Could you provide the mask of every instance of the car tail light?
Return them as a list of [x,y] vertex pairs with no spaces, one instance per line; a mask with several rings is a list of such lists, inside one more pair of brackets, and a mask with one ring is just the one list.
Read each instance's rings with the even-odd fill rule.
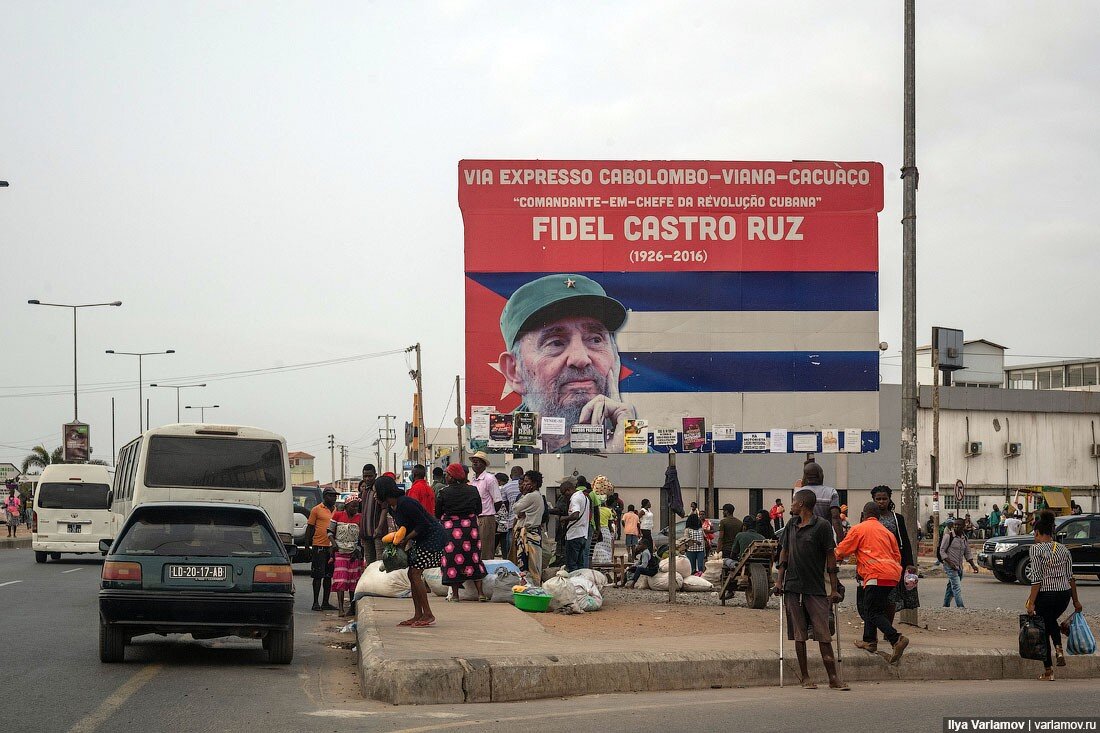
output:
[[38,533],[38,519],[37,512],[33,510],[32,515],[32,533]]
[[292,570],[290,565],[259,565],[255,567],[253,579],[253,584],[291,584],[293,580]]
[[130,562],[107,561],[103,564],[101,580],[108,581],[139,582],[142,580],[142,575],[140,563]]

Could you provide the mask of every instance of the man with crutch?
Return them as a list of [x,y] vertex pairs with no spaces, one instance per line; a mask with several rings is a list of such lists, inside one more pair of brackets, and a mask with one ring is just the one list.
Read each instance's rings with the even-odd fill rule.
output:
[[[815,493],[808,489],[802,489],[794,494],[790,509],[791,519],[784,530],[774,594],[782,596],[786,638],[794,641],[800,672],[800,683],[806,689],[816,689],[816,684],[809,679],[806,644],[810,626],[818,643],[831,688],[841,690],[851,689],[839,679],[829,625],[829,618],[831,605],[839,602],[835,543],[831,523],[814,515]],[[825,576],[829,579],[828,595],[825,588]]]

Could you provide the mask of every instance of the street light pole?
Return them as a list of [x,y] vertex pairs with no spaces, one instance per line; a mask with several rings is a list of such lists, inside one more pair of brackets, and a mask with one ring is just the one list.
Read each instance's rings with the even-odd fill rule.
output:
[[170,388],[176,390],[177,414],[177,423],[181,422],[180,413],[180,390],[184,388],[199,387],[206,387],[206,383],[199,384],[177,385],[165,385],[153,383],[149,385],[152,388]]
[[215,409],[220,407],[220,405],[194,406],[187,405],[185,409],[200,409],[200,423],[205,423],[205,409]]
[[109,306],[117,307],[122,305],[122,301],[116,301],[107,303],[73,304],[44,303],[36,299],[28,300],[28,304],[55,307],[72,308],[73,318],[73,351],[74,383],[73,387],[74,407],[74,422],[78,422],[78,368],[77,345],[77,312],[78,308]]
[[144,352],[121,352],[107,349],[105,353],[113,355],[128,355],[138,357],[139,371],[139,433],[144,432],[142,425],[144,420],[143,415],[144,410],[143,393],[142,358],[147,355],[172,354],[176,353],[174,349],[169,349],[164,351]]

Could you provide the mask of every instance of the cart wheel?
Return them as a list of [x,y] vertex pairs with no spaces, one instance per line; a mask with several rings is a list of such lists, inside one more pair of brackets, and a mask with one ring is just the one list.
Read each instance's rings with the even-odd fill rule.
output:
[[745,595],[749,606],[755,609],[762,609],[766,607],[769,595],[768,580],[768,571],[762,564],[753,562],[749,567],[750,583]]

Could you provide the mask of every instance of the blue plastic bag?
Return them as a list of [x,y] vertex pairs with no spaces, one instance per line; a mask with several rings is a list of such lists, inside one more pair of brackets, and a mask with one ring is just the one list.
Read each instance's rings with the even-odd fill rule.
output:
[[1096,640],[1083,614],[1076,611],[1069,620],[1069,631],[1067,637],[1066,650],[1069,655],[1090,655],[1096,652]]

